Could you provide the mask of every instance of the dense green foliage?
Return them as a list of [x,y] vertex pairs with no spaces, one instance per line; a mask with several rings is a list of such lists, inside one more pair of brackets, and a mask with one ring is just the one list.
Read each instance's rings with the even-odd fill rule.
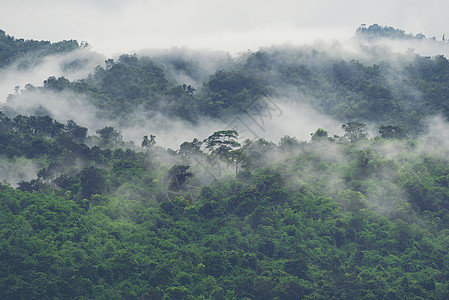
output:
[[[155,59],[122,54],[117,61],[108,60],[86,79],[72,82],[64,78],[49,77],[41,87],[28,87],[29,91],[69,92],[88,96],[104,115],[126,122],[135,110],[160,113],[195,123],[199,115],[222,119],[250,111],[254,103],[267,96],[304,95],[313,107],[342,121],[343,136],[330,137],[326,128],[318,128],[307,142],[285,135],[278,144],[264,139],[239,141],[239,132],[228,128],[181,143],[177,151],[158,146],[156,137],[149,132],[138,145],[126,141],[119,130],[107,124],[93,133],[73,120],[56,120],[47,115],[21,115],[6,106],[0,114],[0,169],[2,178],[21,178],[0,183],[0,294],[3,299],[443,299],[449,298],[449,150],[442,131],[439,136],[417,136],[423,125],[418,121],[436,114],[449,117],[447,96],[449,64],[445,57],[404,57],[401,66],[380,62],[371,64],[354,60],[338,60],[319,52],[272,48],[242,55],[227,70],[218,70],[198,87],[177,83]],[[366,121],[378,122],[379,136],[370,138],[366,132]],[[179,63],[186,74],[195,74],[195,63]],[[34,179],[26,180],[19,173],[32,173]],[[389,28],[367,28],[402,34]],[[9,96],[8,102],[18,100],[22,95]],[[28,43],[5,36],[12,43]],[[4,176],[14,171],[18,176]]]
[[[369,140],[363,137],[363,126],[344,124],[348,137],[335,140],[319,133],[311,142],[291,143],[286,136],[278,146],[264,140],[246,141],[241,149],[249,160],[236,177],[223,177],[209,185],[200,185],[199,177],[204,170],[185,154],[215,158],[215,153],[205,154],[196,146],[196,152],[168,153],[152,144],[138,151],[118,148],[126,146],[119,138],[104,142],[100,129],[97,137],[86,137],[82,128],[72,121],[63,125],[47,117],[17,117],[12,120],[3,115],[0,123],[2,132],[1,153],[7,157],[23,156],[41,161],[37,179],[19,183],[17,190],[5,185],[0,188],[1,210],[1,265],[0,289],[4,298],[86,297],[90,298],[211,299],[239,299],[247,297],[256,299],[339,298],[407,299],[415,297],[442,299],[449,295],[446,238],[449,222],[448,160],[420,154],[416,142],[377,138]],[[161,155],[172,156],[171,161],[182,163],[171,167],[157,162]],[[89,140],[103,146],[88,146],[75,140]],[[220,159],[226,175],[227,156]],[[282,157],[274,161],[268,159],[270,153]],[[396,147],[396,157],[391,157],[390,147]],[[361,139],[352,138],[357,131]],[[81,137],[72,133],[82,131]]]

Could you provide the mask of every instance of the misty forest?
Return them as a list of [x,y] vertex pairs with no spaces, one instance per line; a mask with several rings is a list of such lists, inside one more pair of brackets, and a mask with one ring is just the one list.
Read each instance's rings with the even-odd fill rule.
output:
[[95,52],[88,43],[71,40],[56,42],[29,40],[14,37],[0,30],[0,281],[1,299],[449,299],[449,74],[449,42],[376,24],[360,26],[348,42],[319,42],[301,46],[284,44],[234,54],[218,51],[181,48],[142,51],[109,58]]

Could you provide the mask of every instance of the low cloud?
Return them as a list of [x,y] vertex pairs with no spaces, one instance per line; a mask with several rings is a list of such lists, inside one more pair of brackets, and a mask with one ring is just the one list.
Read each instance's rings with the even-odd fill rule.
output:
[[424,124],[426,128],[426,132],[417,138],[418,144],[417,152],[421,154],[428,155],[441,159],[447,160],[449,157],[449,124],[446,118],[439,116],[435,116],[433,117],[429,117]]
[[[40,58],[33,54],[29,54],[19,59],[7,67],[0,69],[0,78],[3,78],[0,82],[0,104],[5,101],[8,95],[16,93],[28,84],[36,86],[41,86],[46,79],[51,76],[58,77],[62,76],[72,81],[88,77],[89,73],[93,72],[95,67],[104,64],[105,56],[92,51],[88,48],[82,48],[71,52],[63,54],[52,55]],[[14,89],[18,86],[18,90]]]
[[42,168],[35,161],[24,158],[17,158],[9,159],[0,156],[0,182],[5,182],[16,188],[19,182],[24,181],[29,181],[37,178],[37,171]]
[[86,127],[94,131],[99,128],[106,126],[109,122],[101,117],[100,113],[94,105],[85,96],[66,91],[56,92],[41,89],[33,90],[27,90],[16,96],[10,98],[3,107],[4,112],[12,117],[19,114],[24,115],[48,115],[57,121],[65,123],[69,120],[73,120],[81,126]]

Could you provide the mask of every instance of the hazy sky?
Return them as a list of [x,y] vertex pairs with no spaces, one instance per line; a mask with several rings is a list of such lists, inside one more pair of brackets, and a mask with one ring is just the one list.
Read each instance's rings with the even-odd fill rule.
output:
[[194,48],[209,48],[213,50],[225,50],[233,52],[255,50],[260,46],[289,42],[293,44],[300,44],[318,39],[328,40],[350,37],[361,23],[387,25],[402,29],[409,33],[422,33],[429,37],[440,39],[444,33],[449,37],[449,2],[444,0],[415,1],[411,0],[380,0],[372,1],[350,0],[345,1],[331,0],[269,0],[89,0],[0,0],[0,29],[18,38],[58,41],[71,38],[89,42],[97,51],[109,55],[149,48],[168,48],[174,46],[188,46]]

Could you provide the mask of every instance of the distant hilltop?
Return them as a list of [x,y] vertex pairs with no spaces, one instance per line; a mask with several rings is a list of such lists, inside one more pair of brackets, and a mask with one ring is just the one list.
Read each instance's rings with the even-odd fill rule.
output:
[[[369,39],[384,38],[402,40],[409,40],[416,39],[421,40],[425,39],[436,40],[436,37],[428,38],[423,34],[421,33],[414,35],[410,33],[405,33],[405,31],[400,29],[395,28],[390,26],[382,26],[377,24],[373,24],[367,27],[366,24],[361,24],[356,31],[356,36],[359,37]],[[445,39],[443,34],[442,41],[446,40]]]
[[52,43],[48,41],[26,40],[22,38],[18,38],[8,35],[4,31],[0,29],[0,68],[10,63],[24,54],[33,52],[38,54],[40,56],[44,56],[59,53],[69,52],[88,45],[86,42],[78,43],[78,41],[73,39]]

